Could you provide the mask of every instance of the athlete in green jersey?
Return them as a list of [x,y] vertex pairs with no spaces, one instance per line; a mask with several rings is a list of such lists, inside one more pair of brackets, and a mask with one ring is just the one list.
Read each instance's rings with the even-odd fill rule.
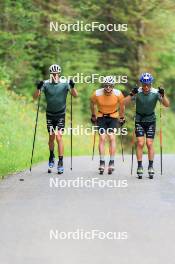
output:
[[49,71],[50,69],[50,80],[42,81],[37,85],[37,89],[34,95],[34,99],[41,95],[41,91],[43,91],[45,95],[47,105],[46,112],[47,129],[49,134],[49,148],[50,152],[49,161],[49,167],[48,172],[52,172],[51,171],[54,165],[54,157],[55,159],[54,150],[54,144],[55,138],[58,145],[58,154],[59,158],[58,165],[57,170],[58,168],[58,173],[63,173],[63,157],[64,149],[62,137],[62,133],[64,129],[65,125],[66,101],[69,90],[73,97],[77,97],[77,92],[74,87],[74,83],[71,79],[69,82],[65,81],[63,82],[60,77],[61,69],[59,65],[54,64],[50,66]]
[[139,178],[142,178],[143,171],[142,160],[143,150],[145,143],[145,134],[146,136],[146,146],[147,144],[149,162],[148,171],[150,178],[153,178],[154,172],[153,166],[154,154],[154,149],[153,144],[156,128],[156,119],[155,110],[157,102],[160,101],[165,107],[169,107],[169,99],[165,96],[165,92],[163,88],[156,89],[152,87],[153,77],[148,73],[143,73],[140,78],[142,85],[140,88],[136,88],[132,89],[131,94],[124,99],[125,105],[135,99],[136,105],[135,130],[135,132],[137,139],[137,154],[138,166],[137,173]]

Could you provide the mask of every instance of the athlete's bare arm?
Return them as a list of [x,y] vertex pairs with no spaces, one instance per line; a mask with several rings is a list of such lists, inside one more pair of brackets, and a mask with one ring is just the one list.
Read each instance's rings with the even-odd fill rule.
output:
[[169,107],[170,105],[169,99],[168,99],[166,95],[164,95],[164,96],[161,100],[162,104],[166,107]]
[[74,88],[70,89],[70,92],[73,97],[78,97],[78,93],[76,89],[77,88]]
[[95,115],[96,113],[96,106],[91,99],[90,103],[90,107],[92,115]]
[[33,95],[33,99],[37,99],[41,94],[41,90],[36,89],[36,90]]
[[132,96],[128,95],[128,96],[124,98],[123,102],[124,106],[129,104],[132,100]]

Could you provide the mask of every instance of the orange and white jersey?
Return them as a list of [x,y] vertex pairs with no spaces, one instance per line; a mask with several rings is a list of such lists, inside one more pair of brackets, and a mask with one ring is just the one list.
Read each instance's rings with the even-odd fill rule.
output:
[[97,115],[98,117],[102,117],[104,113],[105,114],[110,114],[110,118],[111,117],[117,118],[119,115],[118,110],[124,98],[122,92],[114,88],[111,94],[112,95],[106,95],[104,92],[104,88],[102,88],[97,90],[96,90],[91,97],[91,101],[95,104],[97,105],[98,111],[99,111]]

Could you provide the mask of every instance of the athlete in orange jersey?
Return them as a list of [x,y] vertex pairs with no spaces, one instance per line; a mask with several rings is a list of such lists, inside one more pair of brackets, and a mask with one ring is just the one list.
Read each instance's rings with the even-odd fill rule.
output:
[[[104,160],[105,152],[105,140],[107,136],[109,140],[109,152],[110,156],[109,167],[109,171],[107,172],[112,172],[114,169],[114,160],[116,149],[115,133],[114,133],[118,126],[122,126],[125,122],[124,115],[124,106],[123,101],[124,97],[121,91],[114,89],[115,82],[113,76],[107,76],[104,80],[103,88],[96,90],[91,97],[91,109],[92,115],[91,120],[93,124],[97,124],[98,128],[99,136],[99,144],[100,164],[99,169],[102,174],[105,168],[105,158]],[[96,108],[99,111],[96,115]]]

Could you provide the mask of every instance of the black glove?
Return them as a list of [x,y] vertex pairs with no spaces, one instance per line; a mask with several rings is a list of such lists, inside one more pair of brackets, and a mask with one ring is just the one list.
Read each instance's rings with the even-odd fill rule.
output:
[[130,96],[133,96],[137,94],[138,92],[138,87],[136,87],[132,89],[130,93]]
[[72,79],[71,81],[70,79],[69,84],[72,90],[74,88],[75,84]]
[[97,115],[93,115],[92,114],[91,119],[92,124],[96,124],[97,119],[96,116]]
[[37,89],[40,90],[41,90],[42,87],[44,83],[43,81],[39,81],[35,84],[37,85]]
[[119,122],[121,126],[122,127],[125,123],[126,122],[124,117],[120,117],[119,120]]
[[158,91],[161,96],[164,97],[165,93],[165,92],[164,88],[160,87],[158,87]]

